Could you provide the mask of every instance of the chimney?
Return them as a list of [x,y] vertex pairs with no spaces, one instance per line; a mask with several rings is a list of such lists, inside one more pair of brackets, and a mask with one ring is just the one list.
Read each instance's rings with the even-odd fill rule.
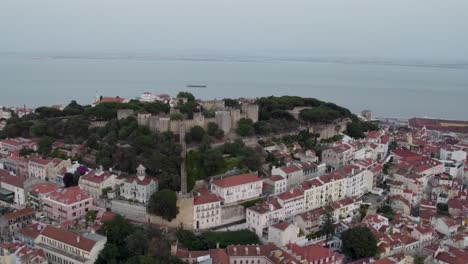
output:
[[234,254],[237,254],[237,248],[235,247],[233,247]]
[[260,255],[260,247],[256,247],[256,251],[257,255]]
[[245,255],[248,255],[248,247],[246,245],[245,250]]
[[219,249],[219,242],[217,242],[216,245],[216,249]]

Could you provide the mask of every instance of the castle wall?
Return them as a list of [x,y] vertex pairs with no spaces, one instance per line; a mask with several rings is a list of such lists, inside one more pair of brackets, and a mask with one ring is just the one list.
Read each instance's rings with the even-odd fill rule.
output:
[[231,128],[231,119],[230,112],[228,111],[217,111],[215,114],[216,123],[226,134],[230,132]]
[[255,104],[242,104],[241,107],[243,114],[245,114],[246,118],[251,119],[254,123],[257,122],[258,122],[258,116],[259,106]]
[[125,119],[131,116],[135,116],[133,115],[135,114],[133,109],[119,109],[121,110],[117,110],[117,119],[120,120]]

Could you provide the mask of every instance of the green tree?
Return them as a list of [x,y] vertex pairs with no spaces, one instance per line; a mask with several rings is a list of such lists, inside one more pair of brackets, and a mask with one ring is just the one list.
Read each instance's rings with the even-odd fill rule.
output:
[[240,104],[237,100],[227,98],[223,99],[224,101],[224,103],[225,107],[238,108],[240,108]]
[[398,143],[394,140],[392,140],[389,145],[389,151],[393,150],[397,148],[398,148]]
[[187,98],[187,101],[195,101],[195,98],[193,94],[189,92],[180,92],[177,94],[177,98]]
[[38,146],[38,152],[43,155],[47,155],[51,152],[52,146],[52,145],[54,141],[53,139],[47,136],[40,138],[40,140]]
[[374,257],[377,253],[377,241],[375,237],[369,228],[360,226],[356,226],[349,229],[342,233],[341,240],[342,238],[342,251],[349,259],[354,260],[369,257]]
[[149,213],[157,215],[168,221],[170,221],[176,217],[178,213],[177,200],[176,193],[173,191],[165,189],[158,192],[152,194],[148,203],[147,210]]
[[351,137],[354,138],[365,138],[364,131],[360,122],[358,121],[353,121],[347,125],[346,134]]
[[250,119],[243,118],[238,121],[238,126],[236,130],[236,133],[241,136],[244,137],[249,136],[253,136],[255,133],[255,128],[253,127],[253,123],[251,119]]
[[91,210],[86,213],[85,218],[86,225],[87,227],[89,223],[94,223],[95,219],[96,221],[97,211],[93,210]]
[[216,138],[222,138],[224,135],[223,129],[222,131],[217,124],[213,122],[209,122],[208,125],[207,130],[207,134]]
[[381,207],[377,210],[377,214],[378,213],[389,219],[390,222],[393,218],[394,214],[393,210],[390,206],[386,205],[385,205]]
[[327,203],[327,204],[325,208],[325,212],[323,216],[322,221],[320,228],[320,234],[324,235],[326,240],[325,241],[325,246],[328,247],[328,243],[335,233],[335,229],[334,222],[335,224],[334,213],[334,209],[332,206],[331,202]]
[[206,134],[204,129],[200,126],[195,126],[190,129],[190,137],[194,140],[200,142]]

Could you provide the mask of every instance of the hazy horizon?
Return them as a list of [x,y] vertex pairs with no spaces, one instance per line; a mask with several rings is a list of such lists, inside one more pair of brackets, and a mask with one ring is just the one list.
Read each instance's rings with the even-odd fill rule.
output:
[[389,2],[367,0],[318,2],[303,0],[280,2],[262,0],[252,1],[240,0],[234,1],[212,0],[186,1],[122,1],[100,0],[63,1],[55,0],[33,1],[18,0],[4,2],[0,11],[0,31],[3,37],[0,43],[0,52],[5,53],[106,53],[129,54],[150,53],[244,55],[318,56],[410,59],[468,61],[467,1],[456,0],[452,1],[412,1],[396,0]]

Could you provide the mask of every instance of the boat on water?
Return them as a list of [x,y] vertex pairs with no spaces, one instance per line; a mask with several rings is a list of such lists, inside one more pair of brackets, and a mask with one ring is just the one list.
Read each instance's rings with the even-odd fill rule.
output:
[[208,86],[206,85],[187,85],[188,88],[205,88]]

